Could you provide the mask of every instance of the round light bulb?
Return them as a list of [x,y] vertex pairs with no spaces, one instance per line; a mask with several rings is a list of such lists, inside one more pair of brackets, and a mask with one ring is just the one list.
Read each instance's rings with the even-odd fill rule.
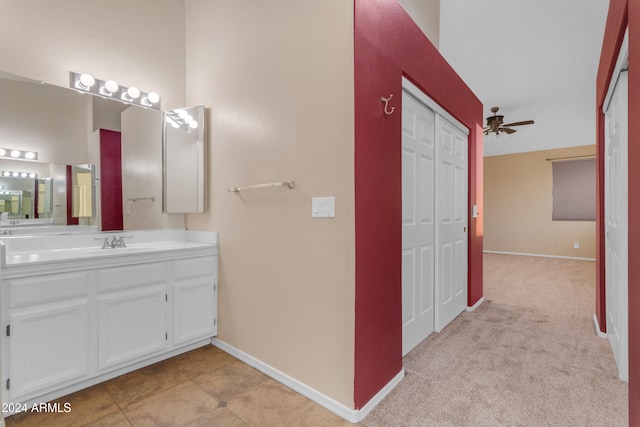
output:
[[127,93],[129,97],[133,99],[137,99],[140,95],[140,90],[135,87],[131,87],[127,89]]
[[171,124],[173,128],[177,128],[179,127],[178,123],[176,123],[175,121],[171,123]]
[[10,154],[12,158],[18,158],[20,155],[21,154],[19,150],[12,150]]
[[14,177],[19,177],[19,173],[17,172],[13,172],[12,175]]
[[81,84],[85,87],[88,88],[92,87],[95,83],[95,81],[94,77],[89,74],[82,74],[79,79]]
[[26,172],[22,172],[20,175],[20,177],[26,178],[28,175]]
[[160,100],[160,96],[155,92],[149,92],[147,96],[148,101],[153,104],[158,103]]
[[165,122],[170,124],[171,123],[174,121],[167,115],[166,117],[165,115]]
[[11,172],[7,171],[4,171],[3,174],[3,176],[11,176]]
[[1,149],[0,147],[0,156],[4,156],[6,155],[6,151],[5,149]]
[[190,122],[189,123],[190,128],[195,129],[198,127],[198,122],[194,120]]
[[26,152],[25,154],[25,158],[31,160],[33,160],[36,156],[34,152]]
[[110,92],[113,93],[118,91],[119,90],[119,86],[118,83],[113,80],[107,80],[104,85],[105,89]]
[[184,110],[176,110],[176,111],[180,118],[185,119],[186,119],[187,115],[188,116],[190,115]]
[[34,173],[30,173],[29,176],[29,178],[35,178],[36,176],[36,174]]

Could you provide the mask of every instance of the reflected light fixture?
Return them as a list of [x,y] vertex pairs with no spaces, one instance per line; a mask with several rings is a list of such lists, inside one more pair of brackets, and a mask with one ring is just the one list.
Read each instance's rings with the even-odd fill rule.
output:
[[188,132],[189,128],[194,129],[198,128],[198,122],[189,114],[185,110],[180,109],[165,111],[165,117],[166,122],[170,124],[175,128],[181,127],[184,130]]
[[38,156],[38,153],[34,151],[21,150],[15,149],[4,148],[0,148],[0,157],[4,157],[14,159],[37,160]]
[[120,86],[115,80],[103,80],[97,79],[89,74],[81,74],[70,71],[70,87],[79,91],[98,95],[104,98],[116,100],[130,104],[157,109],[160,110],[160,96],[155,92],[144,92],[133,86],[129,87]]
[[36,178],[37,174],[32,172],[28,172],[10,171],[3,171],[2,174],[3,177],[13,177],[32,178]]

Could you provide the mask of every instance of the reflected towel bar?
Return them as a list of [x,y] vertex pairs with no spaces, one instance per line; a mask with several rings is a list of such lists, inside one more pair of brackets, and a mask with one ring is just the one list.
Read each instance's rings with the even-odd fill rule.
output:
[[295,181],[285,181],[283,182],[279,182],[263,184],[252,185],[243,187],[236,187],[228,188],[227,192],[233,192],[237,194],[241,191],[251,189],[268,188],[284,186],[288,187],[290,189],[295,189]]
[[135,202],[143,200],[150,200],[153,202],[155,202],[155,198],[154,196],[152,197],[145,197],[133,198],[129,198],[126,200],[133,202]]

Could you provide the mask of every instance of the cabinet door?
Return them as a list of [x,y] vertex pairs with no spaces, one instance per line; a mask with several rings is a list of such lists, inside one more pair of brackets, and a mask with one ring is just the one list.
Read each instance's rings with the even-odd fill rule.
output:
[[164,285],[153,285],[102,294],[98,296],[98,368],[102,370],[121,365],[126,362],[134,361],[163,351],[166,347],[167,338],[166,317],[167,306],[166,299],[166,289]]
[[62,302],[35,305],[12,310],[10,316],[11,333],[10,338],[10,392],[12,401],[16,401],[28,396],[43,392],[50,387],[59,387],[87,376],[89,368],[89,303],[85,297]]
[[215,279],[211,276],[200,278],[182,282],[175,283],[173,289],[173,345],[175,346],[199,339],[209,337],[215,335],[215,313],[214,309],[215,305],[214,280]]

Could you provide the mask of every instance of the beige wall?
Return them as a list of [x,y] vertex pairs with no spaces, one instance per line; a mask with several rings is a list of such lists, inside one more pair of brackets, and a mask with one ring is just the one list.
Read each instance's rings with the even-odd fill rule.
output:
[[[220,231],[219,338],[352,409],[354,405],[354,199],[353,2],[340,0],[316,2],[279,0],[256,2],[186,0],[187,55],[187,100],[189,105],[204,104],[208,109],[208,189],[205,214],[187,216],[188,228]],[[336,218],[330,219],[311,218],[311,197],[336,196]],[[295,179],[296,190],[281,188],[247,191],[237,195],[226,191],[228,187]]]
[[437,49],[439,46],[440,9],[440,0],[397,0],[400,4],[416,23],[431,42]]
[[[588,155],[595,155],[595,145],[579,147],[486,157],[484,161],[484,249],[488,251],[496,251],[587,258],[595,258],[595,221],[552,221],[552,164],[545,159],[549,158]],[[580,249],[574,249],[572,245],[576,241],[580,243]]]

